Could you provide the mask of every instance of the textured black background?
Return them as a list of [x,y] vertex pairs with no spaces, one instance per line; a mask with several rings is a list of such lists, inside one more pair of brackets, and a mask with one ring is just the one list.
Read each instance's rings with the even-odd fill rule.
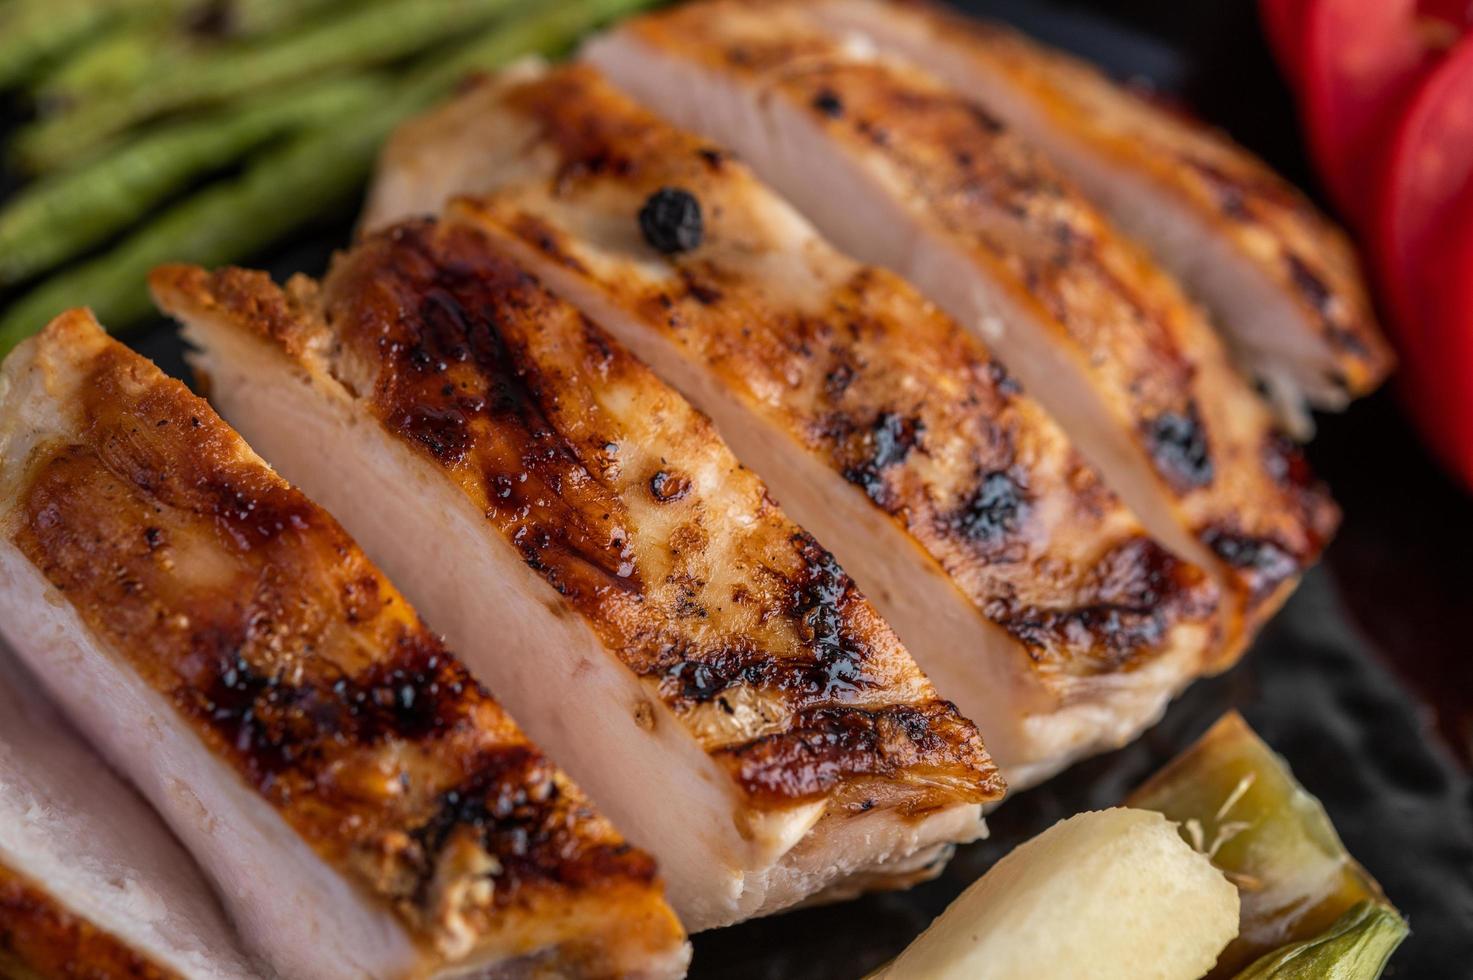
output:
[[[961,890],[1011,847],[1080,809],[1111,806],[1202,732],[1228,707],[1238,707],[1324,802],[1351,851],[1370,868],[1411,921],[1413,932],[1386,975],[1407,980],[1473,979],[1473,785],[1467,768],[1473,745],[1473,504],[1433,467],[1397,413],[1393,394],[1386,391],[1325,422],[1310,454],[1346,509],[1346,525],[1325,559],[1236,670],[1191,688],[1156,728],[1125,750],[1081,764],[1045,786],[1013,797],[991,818],[992,839],[962,850],[941,879],[902,894],[876,895],[839,906],[798,912],[696,937],[695,978],[856,978],[897,953]],[[1298,145],[1292,107],[1261,38],[1252,0],[971,0],[960,5],[1012,22],[1051,42],[1091,57],[1117,73],[1151,83],[1262,154],[1302,186],[1314,188]],[[348,240],[349,216],[306,232],[297,243],[259,260],[279,275],[321,272],[332,248]],[[171,330],[161,322],[131,337],[136,346],[181,377],[180,348]]]

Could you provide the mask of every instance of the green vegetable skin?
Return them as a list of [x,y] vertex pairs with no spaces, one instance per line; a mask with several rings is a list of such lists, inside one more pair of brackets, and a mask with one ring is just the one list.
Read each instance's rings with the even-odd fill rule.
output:
[[32,89],[34,100],[48,114],[134,84],[169,59],[177,58],[187,48],[185,37],[177,30],[172,16],[148,16],[118,25],[94,38],[46,73]]
[[160,65],[189,56],[194,49],[208,50],[239,39],[259,37],[292,26],[343,0],[233,0],[223,5],[222,23],[215,27],[223,36],[196,29],[213,0],[193,0],[192,9],[153,11],[140,14],[97,37],[50,70],[34,91],[37,103],[44,107],[68,108],[136,84],[160,70]]
[[8,87],[26,79],[45,62],[134,10],[164,5],[168,0],[12,0],[0,10],[0,88]]
[[650,4],[650,0],[560,0],[539,4],[537,12],[505,22],[472,43],[411,76],[389,100],[296,139],[256,160],[241,178],[213,186],[175,206],[106,255],[53,278],[12,306],[0,321],[0,357],[67,307],[88,305],[110,329],[121,329],[145,317],[151,310],[145,279],[152,267],[170,261],[188,261],[210,266],[238,261],[265,248],[317,216],[350,206],[370,171],[377,148],[399,122],[442,97],[471,70],[496,68],[526,53],[558,54],[583,34],[612,19]]
[[229,7],[229,22],[225,25],[228,33],[233,36],[253,37],[290,27],[331,8],[356,2],[356,0],[231,0]]
[[1233,980],[1373,980],[1380,975],[1391,955],[1408,933],[1407,925],[1396,912],[1386,905],[1364,900],[1352,907],[1323,934],[1308,941],[1292,945],[1268,954],[1237,975]]
[[[1240,936],[1222,953],[1210,980],[1230,977],[1265,954],[1314,939],[1329,931],[1346,912],[1365,902],[1401,922],[1374,880],[1347,853],[1322,806],[1297,783],[1287,767],[1235,712],[1220,720],[1204,737],[1128,798],[1127,806],[1156,810],[1181,825],[1183,836],[1212,860],[1241,891]],[[1397,934],[1377,928],[1376,942],[1391,940],[1383,952],[1388,957],[1406,930]],[[1375,978],[1377,971],[1322,974],[1350,978]],[[1333,944],[1319,948],[1322,959],[1345,947]],[[1268,973],[1261,977],[1294,977],[1299,975]]]
[[13,285],[79,254],[146,215],[150,209],[195,176],[227,165],[253,148],[282,133],[324,126],[383,101],[390,89],[383,79],[354,78],[316,83],[297,90],[269,94],[227,114],[183,122],[153,132],[90,165],[30,184],[0,209],[0,288]]
[[277,84],[339,70],[391,62],[435,45],[479,30],[517,4],[519,0],[379,0],[351,6],[343,16],[324,21],[255,45],[206,52],[169,61],[137,85],[85,103],[72,112],[41,121],[17,136],[16,147],[21,165],[36,173],[67,165],[134,124],[176,109],[221,102]]

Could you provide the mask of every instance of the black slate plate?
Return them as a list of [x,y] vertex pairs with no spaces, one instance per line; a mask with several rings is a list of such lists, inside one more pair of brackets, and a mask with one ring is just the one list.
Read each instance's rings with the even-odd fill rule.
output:
[[[1044,786],[1012,798],[991,818],[992,839],[961,850],[941,878],[904,894],[873,895],[848,904],[799,912],[697,936],[693,978],[856,978],[897,953],[965,887],[1011,847],[1078,810],[1114,805],[1230,708],[1239,708],[1327,807],[1350,850],[1370,869],[1410,920],[1413,932],[1386,974],[1408,980],[1473,979],[1473,780],[1466,769],[1473,753],[1473,572],[1473,505],[1432,466],[1399,416],[1391,395],[1383,393],[1326,422],[1310,453],[1346,509],[1346,525],[1327,556],[1235,671],[1189,689],[1157,727],[1123,751],[1083,763]],[[970,0],[959,5],[1003,19],[1171,94],[1257,151],[1302,185],[1312,186],[1301,154],[1291,104],[1263,45],[1250,0],[1206,0],[1169,4],[1154,0]],[[315,230],[261,261],[277,275],[321,272],[332,248],[348,239],[347,219]],[[159,323],[133,337],[136,347],[182,377],[181,349],[169,326]]]

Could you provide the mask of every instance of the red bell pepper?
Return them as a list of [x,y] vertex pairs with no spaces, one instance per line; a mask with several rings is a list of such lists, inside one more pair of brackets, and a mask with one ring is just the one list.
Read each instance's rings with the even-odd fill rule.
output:
[[1384,138],[1402,105],[1425,72],[1433,51],[1421,26],[1417,0],[1309,0],[1302,17],[1304,59],[1299,72],[1300,103],[1312,156],[1333,200],[1345,215],[1362,228],[1369,219]]
[[1303,45],[1307,36],[1304,23],[1310,0],[1260,0],[1260,17],[1266,37],[1280,67],[1292,83],[1298,83],[1304,59]]
[[1405,362],[1398,380],[1404,399],[1428,446],[1465,488],[1473,490],[1473,188],[1468,189],[1458,206],[1447,211],[1441,232],[1432,238],[1432,249],[1421,272],[1426,293],[1417,298],[1422,317],[1419,342],[1406,348]]
[[1417,307],[1418,298],[1427,297],[1429,261],[1442,247],[1435,242],[1448,223],[1450,209],[1473,184],[1473,34],[1463,38],[1421,83],[1386,139],[1388,154],[1377,196],[1377,217],[1371,238],[1385,301],[1404,346],[1417,346],[1426,311]]
[[1312,155],[1323,180],[1342,212],[1359,228],[1366,243],[1402,363],[1398,384],[1409,412],[1438,457],[1473,489],[1473,35],[1458,36],[1473,25],[1473,1],[1457,0],[1260,0],[1265,29],[1298,99]]

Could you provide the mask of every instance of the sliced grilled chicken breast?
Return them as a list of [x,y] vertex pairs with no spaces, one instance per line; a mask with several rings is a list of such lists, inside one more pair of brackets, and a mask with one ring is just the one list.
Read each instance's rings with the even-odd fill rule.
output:
[[680,125],[690,126],[733,148],[841,249],[904,275],[985,342],[1065,429],[1152,533],[1179,554],[1214,571],[1229,593],[1225,664],[1291,591],[1302,569],[1315,560],[1338,519],[1337,511],[1262,404],[1236,374],[1219,339],[1171,280],[1119,234],[1036,152],[985,110],[912,65],[878,57],[861,39],[833,36],[794,5],[748,0],[707,0],[640,17],[592,43],[586,54],[621,87]]
[[974,726],[938,695],[890,630],[827,552],[783,515],[755,475],[741,467],[704,418],[600,328],[543,289],[468,223],[407,223],[373,236],[337,263],[320,292],[302,280],[286,295],[257,273],[169,268],[155,273],[154,290],[164,308],[185,321],[219,405],[290,474],[323,497],[525,722],[632,839],[656,853],[686,925],[699,929],[877,885],[907,883],[929,873],[951,845],[981,834],[980,805],[999,798],[1003,786]]
[[1291,185],[1221,133],[1150,102],[1080,60],[1044,46],[1008,28],[948,12],[939,5],[905,0],[818,0],[803,6],[832,27],[859,32],[881,49],[907,56],[986,105],[998,118],[1041,147],[1122,229],[1139,240],[1210,309],[1243,368],[1261,381],[1298,434],[1309,434],[1304,402],[1335,411],[1376,386],[1391,369],[1392,355],[1378,328],[1350,240]]
[[[1216,590],[1205,575],[1155,544],[1035,404],[1019,393],[984,348],[890,272],[851,261],[828,246],[803,218],[707,141],[671,127],[612,88],[592,68],[573,64],[539,76],[520,71],[470,90],[455,102],[404,127],[387,148],[367,220],[370,227],[398,216],[434,212],[451,189],[486,195],[453,206],[458,219],[475,222],[548,285],[611,331],[712,417],[739,458],[757,470],[792,516],[832,548],[942,692],[979,723],[1012,788],[1035,781],[1080,754],[1122,744],[1158,715],[1168,697],[1203,667],[1215,639]],[[702,217],[702,241],[692,250],[662,255],[640,233],[640,215],[674,193],[685,195]]]
[[49,702],[41,687],[4,644],[0,642],[0,976],[22,978],[100,977],[121,980],[241,980],[262,975],[247,960],[206,881],[157,815],[85,743]]
[[287,977],[365,978],[515,975],[542,969],[570,976],[681,975],[689,952],[646,855],[629,847],[469,676],[331,518],[274,474],[201,400],[101,332],[89,314],[73,311],[7,358],[0,382],[0,622],[12,644],[70,716],[158,810],[212,878],[249,947]]

